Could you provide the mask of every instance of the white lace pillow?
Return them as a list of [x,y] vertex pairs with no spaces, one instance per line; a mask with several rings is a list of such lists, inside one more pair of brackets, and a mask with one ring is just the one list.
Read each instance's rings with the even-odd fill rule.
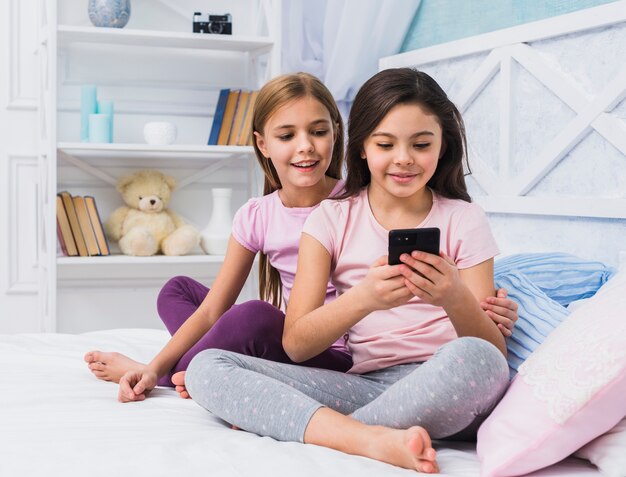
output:
[[477,450],[482,463],[482,477],[501,477],[522,475],[550,465],[568,456],[585,444],[614,427],[626,414],[626,308],[626,272],[620,272],[603,286],[594,297],[578,309],[545,340],[520,368],[520,373],[513,382],[503,399],[479,430]]

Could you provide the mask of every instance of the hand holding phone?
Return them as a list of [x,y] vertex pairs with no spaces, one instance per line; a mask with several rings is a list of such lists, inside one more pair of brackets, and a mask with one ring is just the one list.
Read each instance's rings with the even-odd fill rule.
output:
[[440,235],[440,229],[435,227],[429,228],[403,229],[397,229],[389,231],[388,250],[388,261],[389,265],[396,265],[401,263],[400,256],[404,253],[410,254],[414,251],[421,251],[437,255],[439,255]]

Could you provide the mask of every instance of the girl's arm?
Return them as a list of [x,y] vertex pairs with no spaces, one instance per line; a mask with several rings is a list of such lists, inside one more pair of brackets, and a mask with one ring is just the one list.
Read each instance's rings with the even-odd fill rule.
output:
[[418,252],[414,252],[409,256],[405,254],[401,260],[408,266],[403,268],[402,272],[406,279],[405,284],[414,294],[429,303],[443,307],[452,323],[459,337],[466,336],[475,336],[486,340],[492,343],[506,356],[506,349],[504,337],[497,326],[480,306],[480,302],[494,295],[493,258],[467,269],[458,270],[452,260],[445,255],[439,256]]
[[191,315],[141,373],[127,373],[120,381],[120,401],[141,400],[145,397],[145,393],[154,387],[159,377],[165,375],[175,364],[200,338],[206,334],[222,315],[226,311],[234,304],[250,272],[254,260],[255,254],[238,243],[231,234],[225,258],[211,289],[197,310]]
[[288,356],[295,362],[302,362],[317,355],[325,350],[338,339],[351,327],[374,310],[387,309],[407,302],[413,294],[403,285],[404,278],[399,273],[399,266],[387,266],[387,257],[382,257],[376,262],[362,281],[328,304],[324,304],[331,267],[331,257],[328,251],[315,239],[304,232],[301,237],[298,259],[297,271],[287,310],[283,335],[283,346]]

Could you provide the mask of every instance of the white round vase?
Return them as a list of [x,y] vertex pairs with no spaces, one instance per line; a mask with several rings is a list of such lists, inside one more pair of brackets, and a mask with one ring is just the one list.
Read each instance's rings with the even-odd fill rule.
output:
[[232,225],[231,201],[232,189],[228,188],[214,188],[212,191],[212,211],[209,223],[201,232],[201,246],[206,254],[215,255],[225,255],[231,233]]
[[150,145],[167,145],[171,144],[176,140],[177,134],[177,130],[176,125],[170,122],[149,122],[145,124],[143,131],[146,143]]

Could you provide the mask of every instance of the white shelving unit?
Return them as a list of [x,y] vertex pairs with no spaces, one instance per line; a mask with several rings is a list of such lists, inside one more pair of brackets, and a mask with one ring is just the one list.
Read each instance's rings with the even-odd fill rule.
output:
[[136,46],[158,48],[176,48],[244,52],[259,54],[270,52],[275,42],[265,37],[234,37],[226,35],[200,35],[192,33],[178,32],[165,32],[149,30],[132,30],[108,28],[80,27],[65,25],[59,25],[57,30],[59,47],[64,48],[76,44],[84,44],[89,43],[125,46]]
[[[217,68],[221,57],[228,54],[244,65],[245,76],[240,83],[256,89],[268,79],[278,74],[280,66],[280,0],[248,0],[258,14],[257,24],[258,36],[214,35],[147,29],[112,29],[81,25],[58,24],[59,9],[64,0],[40,0],[40,24],[39,59],[40,63],[39,138],[38,239],[41,288],[40,300],[43,331],[57,331],[58,293],[60,283],[80,287],[82,283],[95,281],[105,283],[155,279],[154,276],[170,276],[207,267],[219,267],[224,257],[208,255],[133,257],[116,254],[103,257],[64,257],[57,254],[55,198],[61,184],[60,168],[75,168],[99,183],[99,187],[114,189],[118,177],[130,168],[177,168],[185,171],[186,176],[177,178],[178,191],[216,173],[236,166],[247,171],[247,196],[257,195],[259,189],[253,148],[248,146],[208,146],[201,144],[177,144],[166,146],[152,146],[140,143],[140,136],[132,143],[95,144],[76,142],[60,131],[58,103],[64,74],[71,62],[75,50],[104,49],[119,58],[131,50],[147,51],[152,54],[164,52],[197,61],[197,55],[206,52],[218,55],[205,60]],[[214,91],[234,85],[217,83],[210,86]],[[211,108],[205,112],[208,117],[214,113]]]

